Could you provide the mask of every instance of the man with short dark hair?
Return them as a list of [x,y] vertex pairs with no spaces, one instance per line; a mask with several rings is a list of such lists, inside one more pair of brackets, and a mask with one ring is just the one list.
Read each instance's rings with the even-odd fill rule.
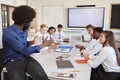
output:
[[6,64],[6,68],[8,72],[8,74],[9,80],[24,80],[26,79],[25,74],[26,72],[30,74],[35,80],[48,80],[48,78],[46,74],[41,66],[36,60],[31,57],[30,58],[30,54],[35,53],[39,53],[41,48],[42,48],[49,44],[51,42],[49,41],[43,41],[45,42],[40,45],[33,46],[29,46],[33,44],[34,44],[34,40],[29,43],[31,44],[28,44],[27,39],[27,29],[29,28],[30,24],[33,19],[33,17],[34,19],[36,14],[35,12],[32,8],[28,6],[22,5],[23,6],[16,7],[13,12],[12,17],[13,21],[14,19],[14,24],[9,27],[5,30],[4,31],[3,36],[3,40],[4,56],[5,54],[4,59],[4,63]]
[[85,48],[85,47],[81,49],[81,53],[86,53],[90,55],[91,56],[93,56],[99,53],[99,52],[102,48],[102,44],[99,43],[99,38],[100,34],[103,30],[103,29],[99,27],[95,27],[93,30],[93,38],[97,40],[96,41],[93,47],[89,48]]

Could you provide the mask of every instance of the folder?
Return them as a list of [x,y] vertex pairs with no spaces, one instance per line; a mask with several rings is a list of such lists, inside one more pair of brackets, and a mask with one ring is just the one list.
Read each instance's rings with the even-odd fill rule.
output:
[[82,64],[85,63],[83,64],[87,63],[87,60],[83,59],[85,60],[75,60],[78,64]]
[[73,46],[67,46],[63,45],[65,46],[62,45],[61,47],[61,45],[56,48],[58,49],[55,49],[55,53],[56,52],[68,53],[72,50]]

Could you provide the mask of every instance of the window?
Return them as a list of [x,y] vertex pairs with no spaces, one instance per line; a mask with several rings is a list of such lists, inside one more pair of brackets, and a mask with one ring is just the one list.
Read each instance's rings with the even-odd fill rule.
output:
[[13,24],[13,21],[11,16],[13,11],[15,7],[2,4],[1,5],[1,9],[2,23],[2,29],[5,29],[12,24]]

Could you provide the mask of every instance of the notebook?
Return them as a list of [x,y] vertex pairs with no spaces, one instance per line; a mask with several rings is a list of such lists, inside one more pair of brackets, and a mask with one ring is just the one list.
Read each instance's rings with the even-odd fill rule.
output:
[[73,68],[74,67],[70,61],[68,60],[56,60],[57,67],[60,68]]

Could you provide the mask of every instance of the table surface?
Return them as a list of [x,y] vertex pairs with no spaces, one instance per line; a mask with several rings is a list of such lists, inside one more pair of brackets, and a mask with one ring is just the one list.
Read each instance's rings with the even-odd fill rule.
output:
[[[78,42],[77,43],[75,42],[72,42],[68,43],[61,43],[61,45],[73,46],[73,48],[70,53],[66,53],[54,52],[54,50],[47,52],[49,51],[44,51],[44,50],[40,53],[33,53],[31,56],[37,60],[42,66],[46,73],[47,73],[48,77],[60,78],[69,80],[90,80],[91,67],[86,63],[82,64],[79,64],[75,62],[75,58],[80,57],[80,53],[78,49],[76,47],[75,49],[75,44],[78,44]],[[74,67],[75,68],[70,68],[58,69],[56,63],[56,58],[61,55],[62,55],[65,54],[70,54],[71,56],[65,60],[70,60],[72,63]],[[75,78],[68,78],[58,77],[52,74],[56,74],[57,73],[74,73],[76,74]],[[85,45],[85,43],[81,42],[79,42],[79,44]]]

